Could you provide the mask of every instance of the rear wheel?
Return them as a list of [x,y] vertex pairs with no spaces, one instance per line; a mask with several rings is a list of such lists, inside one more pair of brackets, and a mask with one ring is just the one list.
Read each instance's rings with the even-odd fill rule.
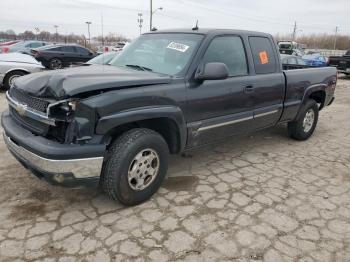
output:
[[298,140],[307,140],[313,133],[316,127],[318,120],[319,112],[319,108],[317,102],[311,99],[306,102],[306,103],[302,108],[297,119],[292,122],[288,122],[288,133],[291,138]]
[[63,65],[61,60],[57,58],[54,58],[50,60],[49,63],[49,68],[53,70],[59,69],[63,68]]
[[5,90],[8,90],[11,86],[16,78],[20,77],[21,76],[26,75],[26,73],[22,71],[13,71],[11,72],[10,72],[5,76],[3,84]]
[[103,169],[103,173],[101,178],[101,182],[104,190],[112,199],[120,201],[122,204],[130,206],[139,204],[147,200],[158,190],[167,172],[169,151],[167,143],[161,135],[149,129],[138,128],[130,130],[123,134],[116,140],[112,144],[108,152],[107,160]]

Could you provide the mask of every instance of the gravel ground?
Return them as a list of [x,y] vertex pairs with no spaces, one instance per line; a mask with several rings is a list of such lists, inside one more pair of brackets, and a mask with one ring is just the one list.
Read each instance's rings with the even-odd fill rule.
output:
[[[184,156],[171,157],[169,176],[160,190],[150,201],[136,207],[125,208],[110,200],[101,192],[85,189],[73,190],[50,186],[31,175],[8,153],[1,137],[0,148],[2,155],[0,161],[0,261],[7,261],[151,261],[264,261],[271,262],[294,261],[331,261],[346,262],[350,260],[350,79],[343,78],[338,81],[335,104],[321,112],[319,124],[314,136],[306,142],[297,142],[289,139],[283,126],[257,133],[247,137],[230,139],[223,143],[201,148]],[[3,92],[0,96],[0,109],[5,110],[6,103]]]

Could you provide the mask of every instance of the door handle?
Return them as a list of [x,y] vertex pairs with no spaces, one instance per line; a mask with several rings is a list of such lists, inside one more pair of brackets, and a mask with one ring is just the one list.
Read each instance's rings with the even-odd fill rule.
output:
[[244,87],[244,93],[247,93],[245,94],[250,93],[254,92],[254,88],[253,85],[248,85]]

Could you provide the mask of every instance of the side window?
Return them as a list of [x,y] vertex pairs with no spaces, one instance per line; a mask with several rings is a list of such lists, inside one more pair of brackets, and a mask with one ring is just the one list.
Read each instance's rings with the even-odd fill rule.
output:
[[288,64],[292,65],[296,65],[297,63],[297,62],[296,58],[292,57],[290,58],[288,58],[287,63]]
[[59,52],[62,51],[61,47],[56,47],[54,48],[48,49],[48,51],[55,51]]
[[276,72],[277,68],[277,61],[274,52],[273,46],[269,38],[263,37],[249,37],[249,41],[254,61],[255,72],[258,74],[265,74],[272,73]]
[[75,53],[76,52],[75,47],[71,46],[63,46],[62,49],[62,51],[66,52]]
[[216,62],[220,62],[226,64],[229,71],[229,76],[240,76],[248,74],[247,62],[244,47],[241,38],[237,36],[220,36],[213,39],[206,51],[203,57],[203,63]]
[[76,47],[76,49],[77,49],[79,54],[84,55],[89,55],[90,52],[87,50],[81,47]]
[[32,48],[37,48],[42,46],[43,45],[39,42],[34,42],[36,43],[31,43],[30,46]]
[[297,61],[298,59],[298,64],[301,65],[306,65],[306,62],[302,59],[298,58]]

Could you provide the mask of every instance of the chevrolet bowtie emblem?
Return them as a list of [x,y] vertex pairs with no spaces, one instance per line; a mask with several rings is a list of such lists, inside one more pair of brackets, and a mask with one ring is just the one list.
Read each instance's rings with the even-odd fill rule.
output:
[[17,111],[19,115],[24,116],[27,109],[27,105],[21,104],[17,104],[16,107],[16,111]]

